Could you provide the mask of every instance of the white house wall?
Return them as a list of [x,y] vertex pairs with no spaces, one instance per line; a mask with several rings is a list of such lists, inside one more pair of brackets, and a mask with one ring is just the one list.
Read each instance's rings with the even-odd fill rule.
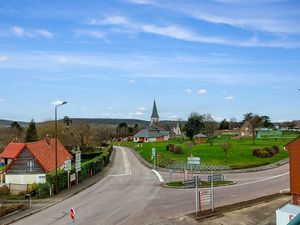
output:
[[11,183],[16,184],[24,184],[41,183],[45,183],[46,181],[46,174],[6,174],[5,179],[5,183],[7,184]]

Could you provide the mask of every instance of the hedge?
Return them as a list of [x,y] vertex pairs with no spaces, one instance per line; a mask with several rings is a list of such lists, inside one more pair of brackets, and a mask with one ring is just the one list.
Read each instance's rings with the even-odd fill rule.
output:
[[[81,182],[89,177],[98,173],[102,170],[102,168],[108,164],[110,155],[112,151],[112,146],[111,146],[106,153],[102,153],[102,155],[99,155],[99,153],[95,153],[97,156],[85,162],[81,163],[81,171],[78,172],[78,182]],[[58,170],[57,173],[57,185],[58,191],[60,191],[68,188],[68,172],[63,170]],[[46,177],[46,182],[49,184],[55,185],[55,171],[51,171],[53,172],[47,174]],[[75,172],[75,168],[72,168],[70,174],[74,174]],[[84,154],[87,155],[93,155],[94,153],[92,154]]]

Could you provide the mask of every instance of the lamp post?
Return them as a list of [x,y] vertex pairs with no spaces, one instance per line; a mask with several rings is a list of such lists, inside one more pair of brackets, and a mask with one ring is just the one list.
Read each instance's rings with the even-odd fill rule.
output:
[[58,107],[63,105],[67,103],[65,100],[63,103],[62,101],[62,103],[55,106],[55,192],[57,195],[58,191],[58,187],[57,170],[58,159],[57,152],[57,137],[58,139],[57,130],[57,109]]

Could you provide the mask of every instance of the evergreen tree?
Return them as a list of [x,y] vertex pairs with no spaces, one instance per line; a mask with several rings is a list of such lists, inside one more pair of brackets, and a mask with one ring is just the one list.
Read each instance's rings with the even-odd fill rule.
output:
[[26,133],[25,141],[28,142],[32,142],[38,140],[38,136],[36,127],[35,120],[34,122],[33,118],[29,124],[29,127],[27,128]]

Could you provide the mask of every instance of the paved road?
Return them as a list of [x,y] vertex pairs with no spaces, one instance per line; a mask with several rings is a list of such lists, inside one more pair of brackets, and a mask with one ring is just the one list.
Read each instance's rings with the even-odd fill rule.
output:
[[[76,211],[76,219],[75,224],[93,225],[100,224],[98,225],[123,224],[127,225],[142,224],[163,224],[165,220],[192,212],[194,209],[194,194],[193,190],[178,190],[161,188],[157,179],[150,169],[143,166],[135,157],[130,150],[122,147],[116,147],[116,156],[111,170],[106,177],[91,187],[68,199],[60,203],[38,213],[14,223],[19,225],[23,224],[54,225],[71,224],[68,213],[69,210],[72,206]],[[256,173],[227,175],[228,178],[237,180],[239,184],[232,186],[216,188],[216,205],[223,205],[262,196],[267,194],[271,194],[289,186],[288,167],[286,165],[273,170]],[[167,177],[167,173],[162,175]]]

